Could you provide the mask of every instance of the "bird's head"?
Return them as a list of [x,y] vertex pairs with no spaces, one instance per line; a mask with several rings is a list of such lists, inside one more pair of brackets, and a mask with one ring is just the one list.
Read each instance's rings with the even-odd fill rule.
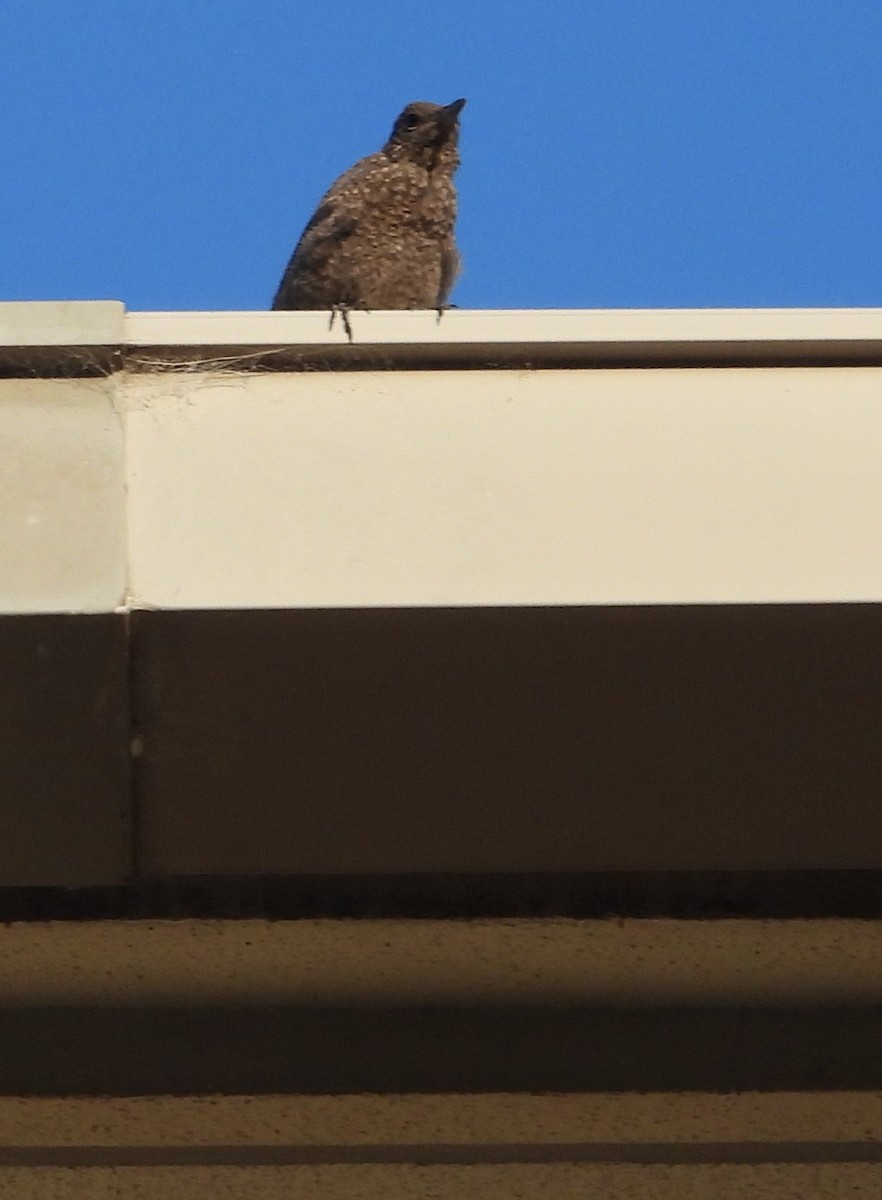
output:
[[386,153],[395,160],[411,160],[431,170],[440,165],[455,167],[458,163],[457,149],[459,129],[459,113],[466,103],[465,99],[459,99],[446,106],[420,101],[409,103],[397,118],[388,142],[384,148]]

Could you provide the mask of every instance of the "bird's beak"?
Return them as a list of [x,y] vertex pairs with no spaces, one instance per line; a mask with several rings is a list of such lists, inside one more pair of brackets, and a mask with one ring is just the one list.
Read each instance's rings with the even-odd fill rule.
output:
[[442,108],[442,112],[444,115],[444,123],[451,127],[456,121],[462,108],[466,105],[466,100],[461,98]]

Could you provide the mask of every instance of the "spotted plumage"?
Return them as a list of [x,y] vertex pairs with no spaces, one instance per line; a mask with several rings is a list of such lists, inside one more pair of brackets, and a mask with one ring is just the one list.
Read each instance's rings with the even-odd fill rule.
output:
[[424,102],[410,103],[397,118],[389,139],[380,151],[361,160],[332,184],[307,225],[286,268],[272,305],[273,309],[399,309],[442,308],[446,303],[460,264],[454,238],[457,199],[453,176],[459,164],[458,149],[459,115],[464,99],[445,106]]

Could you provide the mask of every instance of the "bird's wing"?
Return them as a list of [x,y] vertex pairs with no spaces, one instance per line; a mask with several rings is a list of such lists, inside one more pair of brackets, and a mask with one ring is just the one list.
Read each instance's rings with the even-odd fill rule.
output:
[[322,199],[303,232],[294,253],[295,259],[300,252],[312,254],[323,242],[330,248],[352,234],[357,227],[360,215],[364,214],[364,199],[358,187],[362,180],[376,168],[378,156],[370,156],[361,160],[337,179]]
[[358,184],[374,165],[374,157],[360,161],[338,178],[322,199],[301,235],[285,271],[272,307],[300,306],[302,299],[300,295],[305,279],[321,274],[325,265],[336,253],[341,243],[354,233],[358,225],[359,213],[363,211],[363,201],[358,193]]
[[306,266],[313,267],[328,258],[342,241],[353,233],[357,225],[357,217],[329,195],[322,201],[305,228],[298,242],[289,265],[289,270]]
[[341,240],[354,231],[357,221],[355,214],[350,212],[333,197],[328,196],[321,203],[306,226],[298,243],[298,251],[305,243],[326,240],[332,242]]

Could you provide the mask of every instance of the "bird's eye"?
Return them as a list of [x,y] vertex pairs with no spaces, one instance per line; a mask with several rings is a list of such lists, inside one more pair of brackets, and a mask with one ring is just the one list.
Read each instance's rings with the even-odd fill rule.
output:
[[403,119],[403,127],[408,131],[416,128],[420,123],[420,117],[415,113],[407,113]]

